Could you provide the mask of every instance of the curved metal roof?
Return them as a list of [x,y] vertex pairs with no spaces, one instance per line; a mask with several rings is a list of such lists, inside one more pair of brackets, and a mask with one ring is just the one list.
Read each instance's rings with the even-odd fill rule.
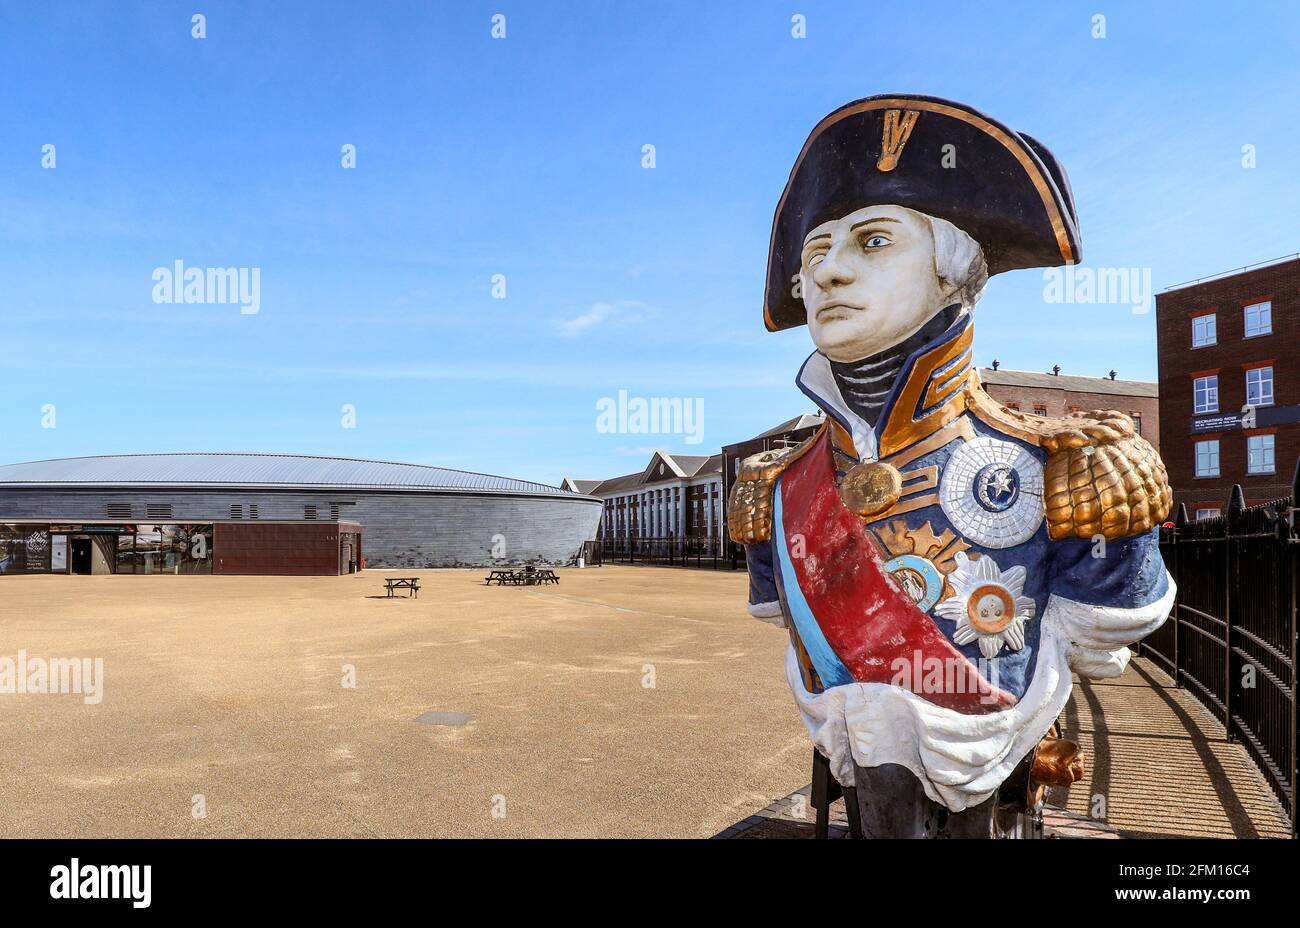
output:
[[0,465],[0,487],[209,487],[455,491],[538,494],[575,498],[577,494],[535,482],[429,466],[336,457],[255,453],[173,453],[80,457]]

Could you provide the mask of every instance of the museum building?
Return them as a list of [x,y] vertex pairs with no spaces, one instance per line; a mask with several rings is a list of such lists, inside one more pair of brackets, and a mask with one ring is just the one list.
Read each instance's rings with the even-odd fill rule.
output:
[[799,415],[752,438],[720,448],[720,453],[709,455],[685,455],[659,451],[653,452],[643,470],[598,481],[563,477],[560,488],[573,493],[588,494],[603,500],[604,511],[596,537],[609,551],[627,550],[630,545],[648,542],[690,543],[701,556],[738,557],[743,565],[743,551],[732,543],[726,530],[725,503],[742,458],[765,451],[792,446],[812,436],[825,420],[818,414]]
[[81,457],[0,466],[0,573],[339,575],[369,567],[398,568],[463,567],[527,563],[564,564],[576,557],[601,520],[602,503],[597,499],[526,481],[421,465],[302,455],[195,453]]
[[655,451],[642,471],[603,480],[581,480],[565,476],[560,486],[568,492],[589,494],[603,501],[603,514],[595,537],[606,545],[625,545],[630,541],[696,539],[703,554],[717,554],[723,536],[721,455],[686,455]]

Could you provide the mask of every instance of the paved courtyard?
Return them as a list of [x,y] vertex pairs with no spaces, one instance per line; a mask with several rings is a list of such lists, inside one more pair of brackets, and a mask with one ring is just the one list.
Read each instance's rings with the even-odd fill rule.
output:
[[[746,615],[744,574],[610,566],[561,572],[560,586],[485,589],[482,571],[425,571],[419,599],[380,599],[382,571],[340,578],[104,577],[0,577],[0,657],[103,657],[106,687],[98,706],[73,695],[0,694],[0,835],[20,836],[709,836],[806,782],[808,747],[780,673],[786,636]],[[204,797],[206,819],[192,817],[195,795]],[[344,688],[345,664],[355,667],[356,688]]]
[[[419,599],[383,599],[381,570],[344,578],[100,577],[33,576],[0,578],[0,658],[102,657],[105,679],[102,703],[89,706],[77,695],[0,694],[0,833],[9,836],[607,836],[708,837],[778,804],[809,782],[809,747],[781,675],[785,633],[747,617],[743,573],[610,566],[561,572],[560,586],[485,589],[482,571],[424,571]],[[1283,836],[1286,826],[1259,776],[1201,707],[1141,660],[1120,680],[1077,687],[1063,721],[1087,752],[1088,778],[1052,800],[1083,821],[1096,794],[1107,796],[1107,827],[1125,836]],[[806,822],[773,833],[806,834]]]

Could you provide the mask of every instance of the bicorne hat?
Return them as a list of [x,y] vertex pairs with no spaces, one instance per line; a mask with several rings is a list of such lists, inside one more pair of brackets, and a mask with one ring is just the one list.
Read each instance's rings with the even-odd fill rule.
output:
[[867,206],[893,204],[945,219],[971,236],[981,246],[991,275],[1008,270],[1079,263],[1081,251],[1073,197],[1063,167],[1042,144],[962,104],[931,97],[893,94],[869,97],[844,106],[825,117],[811,132],[795,163],[775,213],[771,237],[764,311],[766,327],[774,332],[806,323],[806,313],[796,287],[804,238],[815,226]]

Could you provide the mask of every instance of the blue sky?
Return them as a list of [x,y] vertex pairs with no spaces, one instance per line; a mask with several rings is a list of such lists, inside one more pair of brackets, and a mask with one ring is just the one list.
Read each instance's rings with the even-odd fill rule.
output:
[[[652,447],[697,454],[749,436],[810,407],[791,382],[810,345],[804,328],[769,335],[760,322],[771,212],[806,133],[831,108],[877,92],[917,92],[962,100],[1047,143],[1071,173],[1088,266],[1150,267],[1154,289],[1300,250],[1299,14],[1294,4],[1082,3],[603,2],[219,3],[0,4],[0,258],[1,462],[86,454],[196,450],[256,450],[345,455],[436,464],[556,483],[562,475],[598,478],[640,469]],[[1155,379],[1154,317],[1120,306],[1046,305],[1039,271],[1019,271],[993,280],[977,312],[977,362]],[[260,268],[261,311],[243,315],[237,306],[155,304],[152,271],[180,260],[188,266]],[[704,400],[704,439],[598,432],[596,402],[619,393]],[[191,38],[192,13],[207,15],[207,38]],[[506,15],[506,39],[490,37],[492,14]],[[790,36],[794,13],[806,15],[807,38]],[[356,169],[341,167],[342,145],[356,145]],[[492,299],[494,274],[506,276],[506,299]],[[1106,38],[1091,37],[1096,12],[1106,15]],[[642,145],[655,145],[656,167],[642,168]],[[356,407],[356,428],[343,428],[343,405]],[[41,166],[45,144],[55,145],[56,168]],[[1241,166],[1245,144],[1256,146],[1256,167]],[[42,428],[45,406],[54,405],[56,428]]]

